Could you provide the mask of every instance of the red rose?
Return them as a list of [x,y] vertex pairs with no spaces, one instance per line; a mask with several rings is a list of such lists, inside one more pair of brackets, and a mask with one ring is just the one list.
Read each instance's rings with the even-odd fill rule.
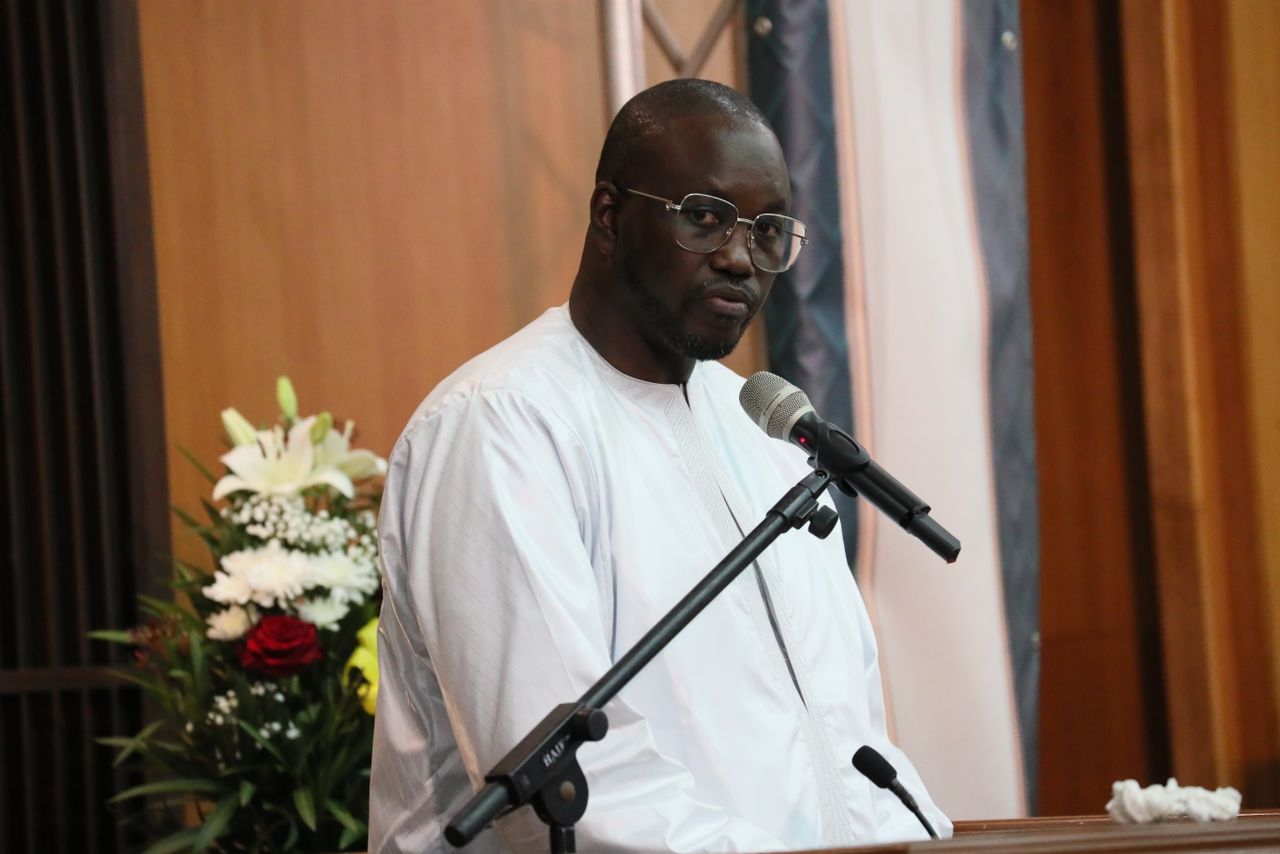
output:
[[240,663],[247,669],[258,671],[272,677],[282,677],[291,675],[323,658],[323,651],[318,640],[316,625],[288,615],[270,615],[265,617],[247,633],[244,644],[240,651]]

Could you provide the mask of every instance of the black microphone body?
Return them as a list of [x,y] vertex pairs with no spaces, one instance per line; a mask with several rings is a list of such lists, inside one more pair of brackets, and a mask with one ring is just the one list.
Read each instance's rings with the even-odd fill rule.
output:
[[960,550],[959,541],[928,515],[931,508],[873,460],[864,448],[843,430],[819,417],[816,412],[808,411],[797,419],[786,438],[815,458],[817,465],[832,474],[833,479],[842,490],[852,494],[860,494],[949,563],[955,562]]
[[937,834],[923,814],[914,798],[898,779],[896,769],[877,751],[868,745],[864,745],[855,752],[852,762],[855,768],[877,786],[891,791],[916,817],[932,839],[938,839]]

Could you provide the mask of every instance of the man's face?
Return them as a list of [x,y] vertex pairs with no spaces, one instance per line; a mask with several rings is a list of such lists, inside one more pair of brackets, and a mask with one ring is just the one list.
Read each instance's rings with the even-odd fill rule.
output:
[[[673,214],[656,201],[623,193],[618,214],[618,243],[614,258],[615,271],[628,292],[622,296],[637,332],[654,349],[697,360],[718,359],[730,354],[767,296],[776,275],[756,269],[747,247],[747,226],[739,223],[728,242],[712,253],[700,254],[678,246],[673,236]],[[789,177],[776,137],[759,125],[734,123],[716,117],[679,119],[650,148],[649,155],[638,160],[643,166],[622,184],[630,189],[680,202],[688,193],[703,193],[733,202],[742,218],[752,219],[763,213],[787,213],[790,204]]]

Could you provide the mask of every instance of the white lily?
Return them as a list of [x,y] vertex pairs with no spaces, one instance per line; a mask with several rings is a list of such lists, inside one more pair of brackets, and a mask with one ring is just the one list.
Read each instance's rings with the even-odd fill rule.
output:
[[350,449],[350,439],[355,424],[349,419],[345,424],[343,432],[339,433],[332,429],[327,431],[315,448],[316,466],[333,466],[345,474],[353,481],[386,473],[387,463],[384,459],[365,449]]
[[250,491],[262,494],[292,495],[310,486],[327,485],[349,498],[355,493],[350,475],[329,460],[317,458],[310,436],[313,421],[312,417],[296,422],[286,435],[280,426],[258,432],[256,443],[237,446],[222,456],[221,461],[232,471],[216,484],[213,493],[214,501],[237,491]]
[[227,437],[233,446],[237,446],[254,443],[257,439],[257,430],[234,408],[227,408],[221,411],[221,418]]

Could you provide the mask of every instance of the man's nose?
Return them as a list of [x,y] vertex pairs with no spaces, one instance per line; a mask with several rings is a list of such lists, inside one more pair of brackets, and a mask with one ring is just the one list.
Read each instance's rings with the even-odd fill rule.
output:
[[753,274],[755,269],[751,256],[749,244],[750,238],[750,225],[743,222],[737,222],[728,240],[712,254],[711,263],[712,268],[740,277],[747,277]]

